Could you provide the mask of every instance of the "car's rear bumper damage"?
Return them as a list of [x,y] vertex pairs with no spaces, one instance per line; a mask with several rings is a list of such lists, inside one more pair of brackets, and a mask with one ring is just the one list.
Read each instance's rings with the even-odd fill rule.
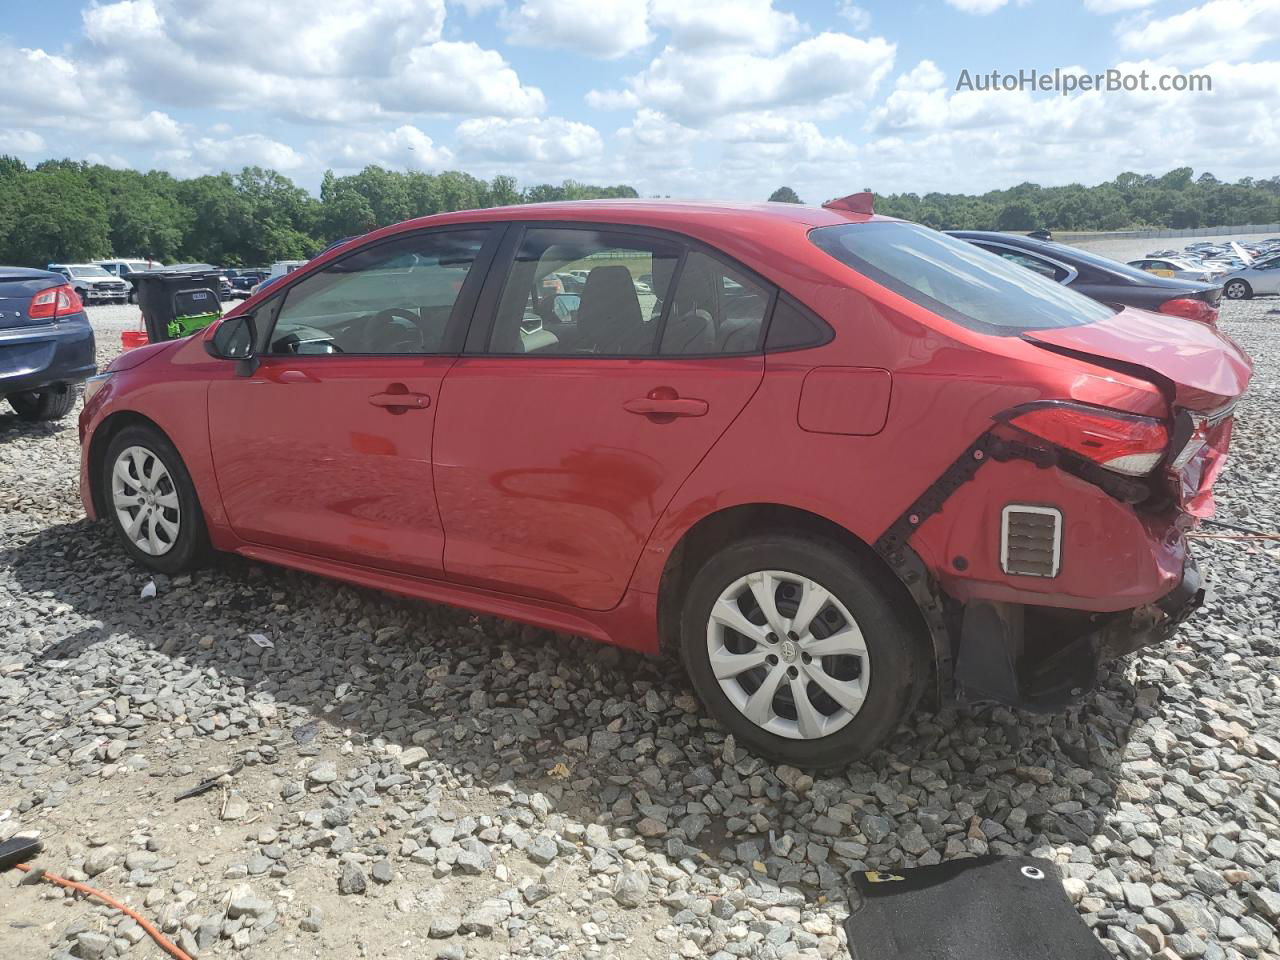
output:
[[[1051,455],[988,433],[978,439],[877,541],[876,548],[916,599],[933,640],[939,698],[975,702],[997,702],[1034,711],[1053,711],[1072,704],[1092,690],[1101,664],[1165,640],[1201,605],[1204,593],[1198,566],[1188,551],[1185,533],[1195,522],[1185,503],[1140,509],[1113,484],[1100,484],[1067,469]],[[1044,507],[1020,507],[1054,514],[1059,530],[1051,565],[1035,576],[1012,576],[990,557],[999,554],[1006,532],[998,534],[1002,503],[1018,504],[1030,488]],[[1205,497],[1213,476],[1207,473],[1202,493]]]
[[960,615],[954,673],[955,695],[968,702],[997,702],[1029,710],[1054,711],[1070,705],[1091,691],[1100,665],[1147,646],[1163,642],[1203,603],[1204,589],[1197,563],[1188,555],[1180,584],[1162,599],[1124,612],[1092,613],[988,601],[971,601]]

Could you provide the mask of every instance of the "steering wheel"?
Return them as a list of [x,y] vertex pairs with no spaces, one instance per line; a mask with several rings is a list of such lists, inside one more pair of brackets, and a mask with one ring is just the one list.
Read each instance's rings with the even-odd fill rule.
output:
[[417,314],[407,308],[391,307],[363,320],[360,340],[362,353],[409,353],[425,351],[425,342]]

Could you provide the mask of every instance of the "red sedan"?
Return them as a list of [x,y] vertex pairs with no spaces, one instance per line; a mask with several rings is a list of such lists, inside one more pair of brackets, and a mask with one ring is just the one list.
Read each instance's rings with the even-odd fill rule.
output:
[[339,246],[248,301],[201,335],[130,351],[91,383],[81,420],[83,501],[90,516],[108,518],[139,563],[172,574],[217,549],[436,602],[446,602],[648,652],[679,651],[706,706],[742,742],[764,755],[806,767],[841,764],[880,744],[924,693],[1050,709],[1082,695],[1102,661],[1164,638],[1201,600],[1200,580],[1184,535],[1207,510],[1230,435],[1232,408],[1251,376],[1250,360],[1211,324],[1100,304],[967,243],[914,224],[870,215],[863,198],[823,207],[625,201],[572,203],[460,212],[404,222]]

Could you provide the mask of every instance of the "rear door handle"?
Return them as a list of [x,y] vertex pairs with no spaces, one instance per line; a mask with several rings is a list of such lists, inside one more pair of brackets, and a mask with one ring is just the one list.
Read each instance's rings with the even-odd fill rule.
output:
[[639,415],[662,417],[698,417],[706,415],[710,406],[705,400],[693,398],[644,397],[624,401],[623,408],[628,412]]
[[274,380],[279,383],[299,383],[314,382],[315,378],[302,370],[288,369],[284,369],[275,374]]
[[368,398],[368,402],[375,406],[394,409],[427,409],[430,405],[431,399],[428,394],[407,393],[380,393],[372,395]]

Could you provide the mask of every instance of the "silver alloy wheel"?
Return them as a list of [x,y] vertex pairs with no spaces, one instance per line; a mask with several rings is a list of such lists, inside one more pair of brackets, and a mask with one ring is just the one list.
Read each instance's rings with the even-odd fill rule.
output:
[[712,670],[726,696],[747,719],[765,731],[792,739],[817,739],[835,733],[854,719],[865,701],[871,677],[870,660],[861,630],[847,608],[828,590],[810,578],[785,571],[767,570],[749,574],[729,584],[714,604],[707,625],[707,646]]
[[1230,299],[1245,299],[1246,285],[1241,281],[1229,281],[1224,290],[1225,295]]
[[152,451],[136,445],[121,450],[112,468],[112,497],[117,519],[129,540],[143,552],[152,556],[161,556],[173,548],[181,528],[181,508],[176,486],[166,467]]

